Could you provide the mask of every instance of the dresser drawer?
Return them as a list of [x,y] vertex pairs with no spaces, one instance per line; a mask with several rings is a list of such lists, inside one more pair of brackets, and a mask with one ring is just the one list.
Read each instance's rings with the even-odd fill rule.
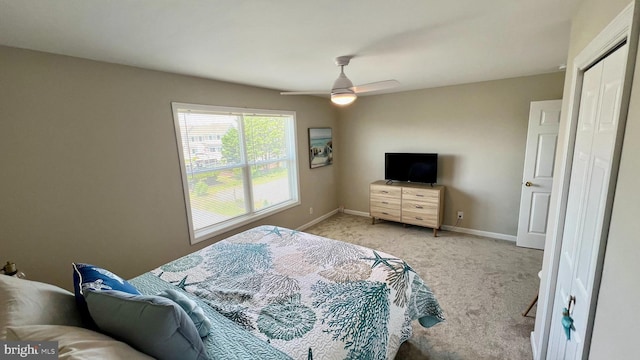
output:
[[391,209],[395,209],[399,210],[401,207],[401,199],[399,198],[392,198],[377,196],[372,196],[370,200],[370,207],[384,208]]
[[372,206],[370,209],[370,216],[374,218],[378,218],[383,219],[399,222],[401,221],[401,212],[400,208],[396,209],[381,208]]
[[438,190],[415,188],[403,188],[402,195],[402,199],[406,201],[419,201],[433,204],[438,205],[440,200],[439,198],[440,194]]
[[434,204],[426,202],[420,201],[416,201],[402,200],[402,211],[405,212],[419,213],[421,214],[438,215],[438,204]]
[[416,225],[430,227],[434,228],[438,228],[437,213],[429,213],[410,211],[406,211],[403,209],[402,213],[401,222]]
[[388,197],[400,199],[402,194],[402,188],[398,187],[383,185],[375,185],[371,184],[370,187],[370,195],[373,199],[373,197]]

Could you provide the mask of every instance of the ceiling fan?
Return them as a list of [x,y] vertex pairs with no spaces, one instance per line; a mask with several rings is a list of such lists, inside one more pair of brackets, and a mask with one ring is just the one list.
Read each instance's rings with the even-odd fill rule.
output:
[[340,56],[335,59],[336,65],[340,66],[341,70],[339,77],[335,81],[331,90],[332,91],[312,91],[290,92],[281,92],[281,95],[309,95],[330,94],[332,102],[338,105],[347,105],[356,100],[357,94],[382,90],[400,86],[400,83],[396,80],[388,80],[376,82],[355,86],[353,84],[346,76],[344,72],[344,66],[348,65],[353,56]]

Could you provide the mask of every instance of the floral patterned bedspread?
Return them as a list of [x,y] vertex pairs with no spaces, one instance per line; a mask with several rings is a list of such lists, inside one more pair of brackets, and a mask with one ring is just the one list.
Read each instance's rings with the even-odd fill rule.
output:
[[418,320],[426,328],[444,320],[441,309],[431,290],[406,262],[391,255],[356,245],[275,226],[261,226],[231,237],[155,269],[149,273],[198,297],[205,303],[256,336],[295,359],[393,359],[401,343],[412,335],[411,320]]

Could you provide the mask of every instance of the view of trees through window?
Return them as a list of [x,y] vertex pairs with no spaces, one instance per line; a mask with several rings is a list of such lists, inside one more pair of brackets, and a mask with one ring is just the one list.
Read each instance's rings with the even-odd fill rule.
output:
[[186,191],[189,197],[191,218],[196,237],[201,231],[239,217],[250,216],[261,211],[297,200],[297,175],[293,133],[294,129],[294,119],[292,114],[249,114],[209,111],[185,108],[173,110],[177,117],[176,122],[180,137],[183,157],[183,174]]

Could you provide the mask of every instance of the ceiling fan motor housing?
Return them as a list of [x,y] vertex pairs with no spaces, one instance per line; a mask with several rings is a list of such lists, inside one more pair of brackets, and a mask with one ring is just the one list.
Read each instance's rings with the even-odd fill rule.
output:
[[335,93],[353,93],[352,86],[353,88],[353,83],[347,78],[343,71],[342,70],[339,76],[335,81],[332,88],[332,94]]

